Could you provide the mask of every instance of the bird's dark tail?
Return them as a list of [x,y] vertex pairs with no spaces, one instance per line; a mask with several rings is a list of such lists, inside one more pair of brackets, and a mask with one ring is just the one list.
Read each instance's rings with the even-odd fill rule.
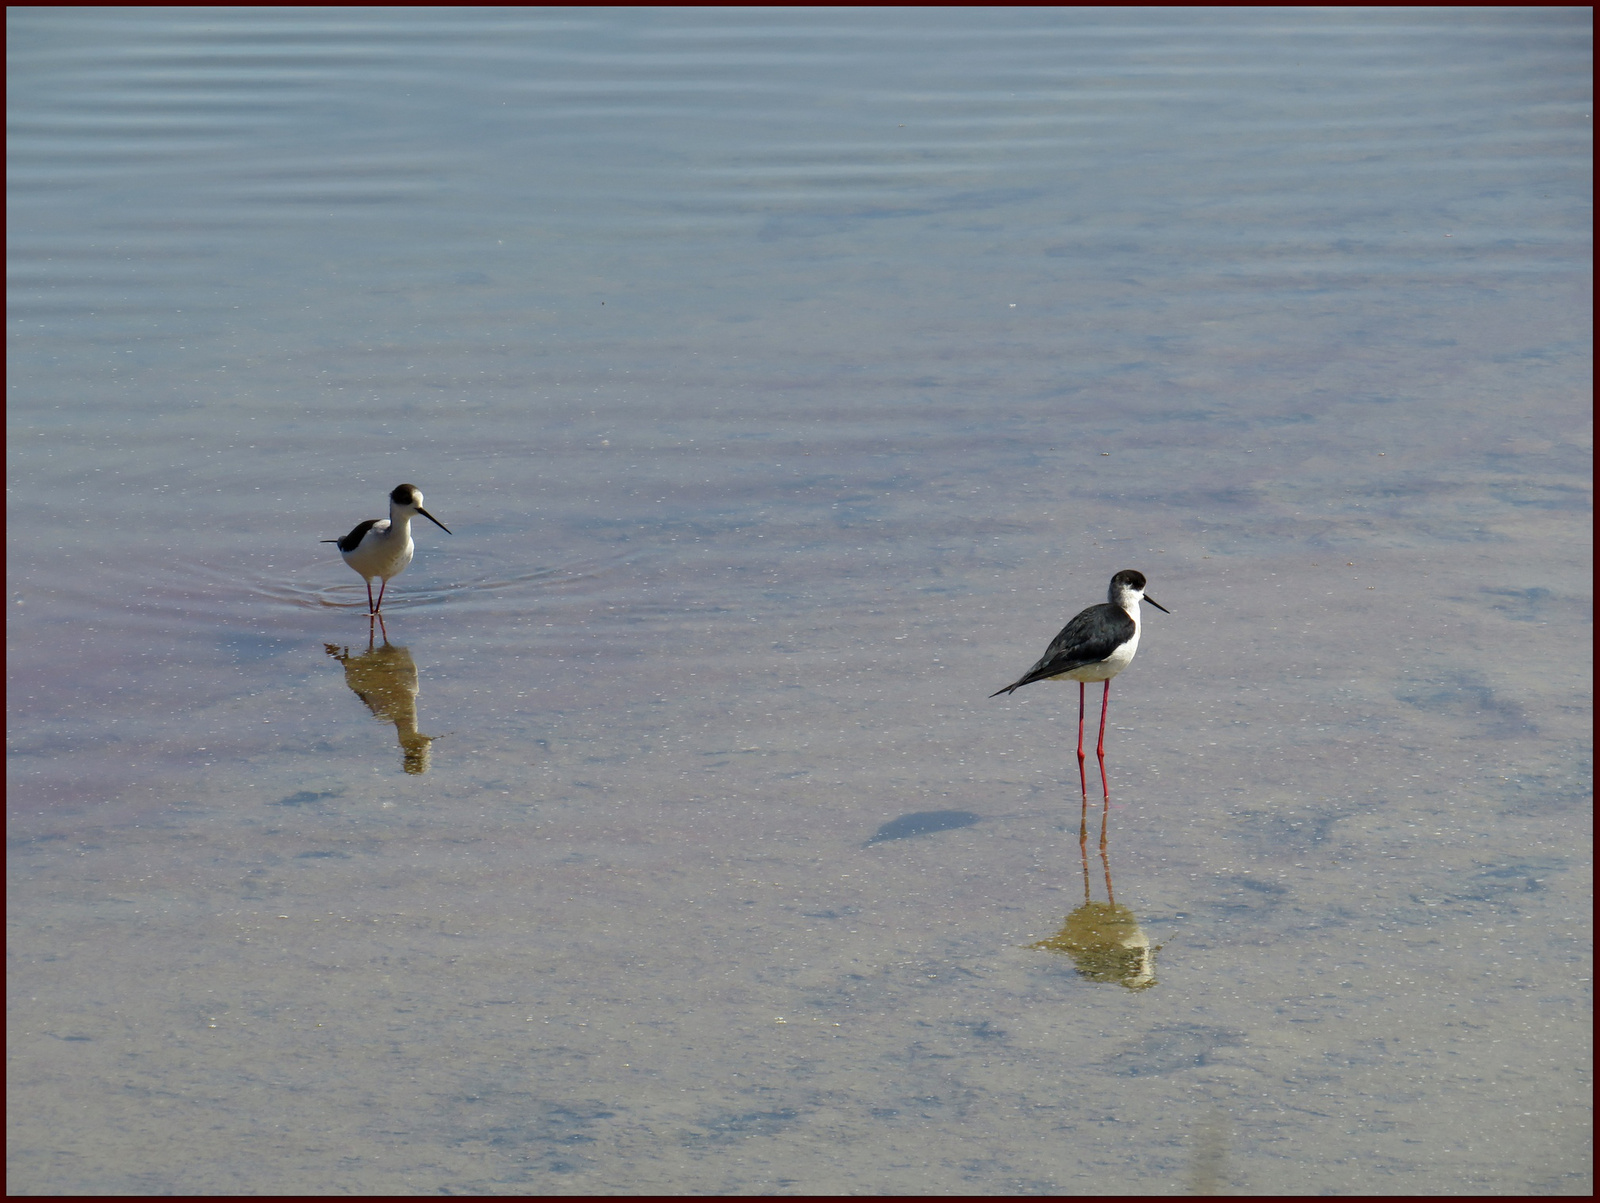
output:
[[1007,694],[1013,692],[1027,682],[1025,677],[999,690],[988,696],[991,698],[1003,694]]

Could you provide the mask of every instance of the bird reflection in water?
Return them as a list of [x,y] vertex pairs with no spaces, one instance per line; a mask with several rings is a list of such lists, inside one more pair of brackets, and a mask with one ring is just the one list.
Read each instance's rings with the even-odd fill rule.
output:
[[1080,830],[1080,849],[1084,888],[1084,903],[1066,917],[1056,935],[1028,946],[1070,956],[1079,974],[1092,981],[1116,983],[1132,990],[1144,990],[1156,984],[1154,960],[1160,945],[1153,945],[1131,909],[1115,901],[1103,825],[1100,858],[1103,867],[1107,902],[1092,901],[1089,862],[1084,831]]
[[369,623],[369,647],[364,653],[352,655],[349,648],[333,644],[324,644],[326,652],[344,666],[346,684],[367,706],[376,719],[395,725],[400,743],[404,772],[416,775],[426,773],[430,766],[430,747],[433,737],[420,734],[417,729],[416,698],[419,691],[418,672],[409,648],[390,644],[384,628],[382,646],[375,646],[376,631],[383,626],[380,618],[374,623]]

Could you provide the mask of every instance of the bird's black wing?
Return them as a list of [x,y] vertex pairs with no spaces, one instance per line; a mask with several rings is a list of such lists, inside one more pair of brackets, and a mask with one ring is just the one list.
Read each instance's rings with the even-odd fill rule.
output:
[[1072,619],[1053,640],[1046,652],[1020,679],[989,696],[1012,692],[1025,685],[1062,674],[1085,665],[1098,663],[1108,658],[1116,648],[1132,636],[1134,629],[1132,620],[1122,611],[1103,605],[1087,609]]
[[382,519],[364,520],[359,524],[347,535],[339,539],[321,541],[336,543],[342,552],[349,552],[354,550],[361,542],[368,530]]

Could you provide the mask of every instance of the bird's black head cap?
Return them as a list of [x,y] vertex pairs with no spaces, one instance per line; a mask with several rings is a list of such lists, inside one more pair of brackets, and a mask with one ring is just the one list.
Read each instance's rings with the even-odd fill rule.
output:
[[1114,606],[1124,605],[1123,596],[1129,592],[1136,593],[1142,596],[1144,600],[1157,609],[1170,614],[1158,601],[1144,593],[1147,581],[1144,575],[1136,570],[1121,570],[1112,578],[1108,593],[1110,604]]

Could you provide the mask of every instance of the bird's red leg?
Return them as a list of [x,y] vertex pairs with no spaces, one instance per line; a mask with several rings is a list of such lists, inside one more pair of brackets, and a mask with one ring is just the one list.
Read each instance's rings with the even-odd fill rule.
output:
[[1083,792],[1086,796],[1085,754],[1083,746],[1084,699],[1085,685],[1080,681],[1080,701],[1077,756],[1080,768],[1080,781]]
[[369,615],[375,612],[375,608],[371,592],[370,583],[370,579],[366,579],[365,582],[368,595],[369,605]]
[[1085,684],[1080,681],[1080,702],[1077,757],[1080,769],[1081,808],[1080,821],[1080,848],[1086,848],[1087,834],[1087,792],[1085,762],[1086,758],[1083,748],[1083,729],[1085,702]]
[[[381,611],[381,607],[384,594],[387,584],[387,579],[386,577],[381,585],[376,608],[374,612]],[[369,590],[370,593],[370,585]]]
[[1110,679],[1106,679],[1102,703],[1102,711],[1097,748],[1097,756],[1102,777],[1103,791],[1108,805],[1109,801],[1109,792],[1104,763],[1104,737],[1109,698]]
[[[1101,764],[1101,792],[1107,797],[1101,812],[1101,852],[1106,851],[1106,823],[1110,818],[1110,782],[1106,782],[1106,713],[1110,708],[1110,678],[1106,677],[1106,693],[1101,693],[1101,734],[1098,744],[1094,745],[1094,756]],[[1088,790],[1088,784],[1083,789]]]

